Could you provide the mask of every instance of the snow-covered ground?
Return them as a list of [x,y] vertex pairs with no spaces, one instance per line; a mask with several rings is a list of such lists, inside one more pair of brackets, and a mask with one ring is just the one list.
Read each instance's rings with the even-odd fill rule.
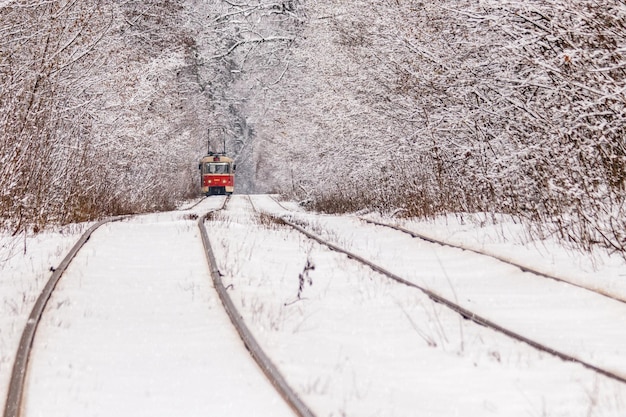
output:
[[[414,289],[394,282],[254,211],[246,196],[233,196],[228,208],[205,223],[226,287],[252,332],[287,379],[318,416],[626,416],[626,386],[577,365],[568,363],[467,321]],[[186,215],[216,207],[220,199],[214,197],[190,211],[143,216],[99,229],[64,276],[37,337],[26,404],[27,415],[205,415],[216,409],[214,393],[229,399],[234,408],[216,411],[217,415],[286,415],[290,413],[277,395],[263,394],[264,378],[228,342],[233,333],[210,283],[195,223]],[[251,197],[257,208],[306,221],[312,230],[391,269],[487,315],[496,313],[498,319],[600,365],[625,370],[622,306],[580,290],[564,289],[556,283],[544,284],[512,267],[459,250],[424,244],[401,233],[366,224],[351,216],[317,216],[304,212],[286,211],[266,196]],[[0,257],[0,392],[6,392],[13,356],[30,307],[50,273],[86,226],[75,226],[28,239],[25,254],[23,242],[3,236]],[[572,254],[552,242],[531,242],[505,221],[493,227],[450,219],[434,222],[404,222],[407,228],[506,255],[520,257],[527,262],[612,289],[620,287],[626,268],[623,261],[595,256],[591,261],[581,254]],[[264,405],[256,406],[233,395],[251,385]],[[216,370],[226,376],[223,387],[212,384],[205,376]],[[231,350],[232,358],[215,363],[209,352]],[[564,308],[545,298],[548,293],[560,293]],[[551,311],[551,320],[543,324],[538,318],[539,311]],[[581,333],[582,326],[594,326],[592,334]],[[121,264],[132,264],[132,270],[121,269]]]
[[576,250],[570,249],[552,239],[533,239],[527,232],[523,225],[509,218],[480,214],[465,214],[461,216],[442,216],[432,221],[403,220],[394,222],[421,234],[488,254],[493,254],[499,257],[570,282],[607,293],[619,298],[626,300],[626,264],[622,256],[618,254],[610,255],[604,251],[598,250],[592,254],[583,254]]
[[0,394],[0,405],[4,405],[4,394],[6,390],[15,352],[18,345],[20,336],[31,309],[36,299],[51,273],[50,268],[59,264],[69,250],[89,225],[83,224],[60,228],[33,236],[11,237],[7,235],[0,235]]
[[320,216],[301,214],[295,218],[308,223],[312,229],[361,256],[414,283],[427,288],[479,315],[533,339],[547,344],[557,350],[612,371],[621,372],[626,378],[626,336],[619,327],[612,325],[626,317],[626,304],[607,299],[589,291],[530,274],[496,260],[458,249],[434,245],[384,227],[368,225],[358,219],[341,216]]
[[[213,288],[195,217],[189,211],[140,216],[128,220],[102,225],[92,236],[68,268],[51,298],[36,336],[29,370],[23,416],[198,416],[202,415],[289,416],[293,414],[251,358],[232,327]],[[8,348],[5,357],[9,358],[17,346],[18,332],[13,331],[3,343]],[[201,213],[218,206],[223,198],[208,199],[193,211]],[[2,393],[6,392],[9,368],[8,364],[2,368]],[[17,331],[21,326],[16,325],[10,328]]]
[[[271,350],[270,354],[284,367],[288,378],[305,394],[305,399],[321,415],[372,415],[380,416],[433,415],[442,416],[525,415],[623,415],[626,404],[626,390],[621,384],[597,375],[579,366],[564,362],[466,321],[430,300],[418,291],[399,285],[340,255],[317,245],[292,230],[275,225],[263,226],[263,218],[251,215],[245,201],[234,200],[220,222],[215,220],[208,226],[215,230],[215,248],[226,281],[233,284],[232,294],[243,308],[242,312]],[[385,260],[385,267],[439,288],[445,295],[485,312],[503,313],[505,322],[528,332],[530,336],[558,342],[559,347],[605,364],[619,366],[623,353],[620,321],[625,316],[613,313],[618,303],[603,300],[590,312],[590,301],[574,298],[546,324],[538,320],[539,309],[548,302],[545,294],[536,292],[536,282],[515,268],[457,250],[423,245],[403,234],[364,224],[348,216],[317,216],[290,213],[338,244],[376,260]],[[578,319],[595,314],[586,323],[606,331],[608,346],[573,333],[560,325],[582,325]],[[259,209],[287,214],[267,198],[256,197],[252,199]],[[491,287],[493,276],[502,278],[496,288]],[[601,321],[603,315],[609,315],[610,322]],[[604,358],[603,352],[615,353]]]

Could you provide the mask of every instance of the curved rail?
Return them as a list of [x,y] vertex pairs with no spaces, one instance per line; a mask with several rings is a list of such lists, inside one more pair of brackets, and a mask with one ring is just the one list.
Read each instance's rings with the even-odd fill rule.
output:
[[[414,238],[420,239],[430,243],[462,250],[474,253],[491,258],[520,269],[521,271],[526,272],[549,279],[579,288],[599,295],[618,302],[626,304],[626,299],[606,292],[599,289],[591,288],[584,285],[575,283],[570,281],[514,261],[505,257],[460,244],[451,243],[422,234],[400,226],[374,220],[359,216],[358,218],[364,222],[382,227],[390,228],[410,235]],[[290,211],[273,196],[269,197],[285,210]]]
[[177,211],[185,211],[190,210],[194,208],[204,201],[204,200],[208,197],[204,196],[199,199],[199,200],[188,207],[182,208],[177,209]]
[[432,291],[426,288],[409,281],[362,257],[323,239],[300,226],[282,217],[266,213],[277,220],[281,221],[310,238],[327,247],[369,267],[373,270],[386,276],[402,284],[420,290],[432,300],[445,306],[459,314],[464,318],[482,326],[487,327],[511,338],[517,340],[541,351],[548,353],[565,361],[579,364],[602,375],[620,382],[626,383],[626,376],[621,375],[601,368],[582,360],[551,348],[517,333],[471,311],[448,299],[439,295]]
[[3,417],[19,417],[21,414],[21,405],[24,391],[24,387],[28,366],[30,356],[36,331],[46,305],[52,294],[62,275],[83,245],[88,241],[94,231],[104,224],[115,221],[120,221],[128,216],[119,216],[117,217],[109,218],[96,223],[85,232],[54,271],[36,301],[34,305],[22,334],[16,355],[13,367]]
[[382,227],[386,227],[408,234],[412,237],[443,246],[450,247],[470,252],[489,257],[518,268],[523,271],[539,276],[566,284],[588,291],[592,292],[615,301],[626,304],[626,300],[620,297],[613,295],[601,290],[595,289],[563,279],[553,275],[543,272],[531,267],[523,265],[499,255],[488,253],[478,249],[473,248],[460,244],[454,244],[430,237],[413,231],[403,227],[361,217],[358,218],[362,221]]
[[[81,236],[52,274],[37,299],[32,309],[21,336],[14,362],[8,389],[3,417],[21,417],[21,406],[24,394],[27,373],[30,356],[36,331],[48,301],[66,269],[79,251],[89,239],[95,230],[107,223],[123,220],[129,215],[108,218],[94,224]],[[207,198],[203,197],[191,206],[182,210],[191,210]],[[225,198],[222,209],[227,200]]]
[[226,311],[231,321],[238,332],[246,348],[275,388],[296,414],[301,417],[316,417],[313,413],[299,397],[296,393],[287,383],[285,379],[260,346],[244,322],[243,318],[239,313],[222,282],[221,277],[204,223],[206,215],[198,220],[198,224],[211,274],[215,288]]

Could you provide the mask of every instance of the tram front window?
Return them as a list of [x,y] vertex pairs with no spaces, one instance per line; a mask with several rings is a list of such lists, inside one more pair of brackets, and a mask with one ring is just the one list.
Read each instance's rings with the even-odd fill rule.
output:
[[228,174],[229,172],[229,168],[227,163],[207,163],[205,167],[205,172],[211,174]]

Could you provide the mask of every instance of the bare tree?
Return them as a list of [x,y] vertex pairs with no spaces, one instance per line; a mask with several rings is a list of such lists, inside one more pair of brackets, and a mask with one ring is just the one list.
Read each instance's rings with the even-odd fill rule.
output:
[[259,162],[264,156],[265,150],[259,137],[258,127],[272,110],[274,103],[268,98],[272,89],[280,88],[281,81],[290,66],[289,62],[290,48],[301,27],[305,10],[300,0],[235,2],[223,0],[218,2],[205,4],[202,16],[208,16],[204,25],[210,27],[210,34],[200,38],[198,42],[198,56],[201,77],[205,82],[208,94],[214,99],[213,122],[224,127],[226,131],[228,151],[234,154],[238,167],[238,189],[242,192],[258,191],[264,184],[258,182]]
[[[296,41],[290,70],[284,78],[285,91],[276,93],[274,101],[283,105],[266,127],[276,143],[272,148],[292,164],[287,170],[273,166],[266,172],[284,189],[292,188],[330,206],[353,210],[365,207],[396,210],[419,215],[464,211],[506,212],[521,217],[538,233],[553,233],[583,248],[598,244],[614,250],[624,251],[624,130],[624,50],[626,6],[619,1],[537,1],[456,1],[375,3],[363,1],[343,2],[321,0],[312,3],[303,36]],[[394,170],[380,171],[391,163]]]

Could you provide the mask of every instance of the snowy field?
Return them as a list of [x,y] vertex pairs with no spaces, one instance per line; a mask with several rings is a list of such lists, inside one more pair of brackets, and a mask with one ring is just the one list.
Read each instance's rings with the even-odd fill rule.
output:
[[[214,246],[226,280],[231,279],[233,296],[238,298],[244,313],[261,340],[267,340],[275,358],[285,367],[286,374],[320,415],[396,416],[419,415],[447,416],[518,415],[556,416],[623,415],[626,404],[626,392],[623,386],[576,365],[566,363],[463,320],[418,292],[392,282],[340,255],[317,245],[289,229],[274,225],[260,226],[242,200],[232,202],[222,221],[222,229],[216,229]],[[370,233],[359,233],[353,218],[316,217],[317,227],[336,243],[349,249],[362,248],[371,257],[383,258],[384,251],[407,252],[407,247],[384,248],[378,244],[385,241],[385,232],[372,228]],[[443,267],[432,248],[423,253],[415,253],[414,257],[424,257],[420,274],[424,279],[438,276]],[[254,198],[255,205],[264,210],[280,211],[265,198]],[[603,323],[612,337],[619,337],[622,328],[617,322]],[[497,303],[505,305],[516,298],[514,292],[507,294],[504,287],[498,295],[506,297]],[[502,268],[503,273],[511,273],[511,267],[494,265],[487,259],[483,268]],[[576,352],[577,346],[565,345],[574,336],[564,333],[562,346]],[[455,285],[445,281],[449,293],[454,297]],[[333,233],[323,228],[334,218]],[[481,273],[470,275],[481,286]],[[220,222],[215,220],[210,227],[216,228]],[[576,312],[573,304],[566,312]],[[559,321],[568,322],[568,318],[560,316]],[[623,355],[613,358],[619,363]],[[525,325],[532,327],[531,319]]]
[[[233,329],[212,286],[196,221],[197,215],[219,206],[223,198],[206,200],[194,210],[138,216],[123,221],[106,224],[97,229],[64,274],[50,300],[34,341],[33,356],[30,362],[23,408],[25,416],[140,416],[207,415],[286,416],[293,415],[249,355]],[[26,302],[20,308],[3,315],[2,340],[3,365],[1,370],[3,403],[15,350],[26,315],[45,279],[37,279],[33,285],[19,284],[32,271],[38,270],[38,278],[48,275],[42,271],[59,262],[58,256],[79,236],[73,233],[63,240],[55,234],[48,236],[51,256],[26,264],[35,266],[24,269],[16,262],[21,256],[13,256],[3,269],[3,306],[10,307],[25,293]],[[31,256],[39,256],[46,251],[42,249]],[[27,252],[39,247],[27,245]]]
[[[626,386],[577,365],[562,361],[462,319],[414,289],[399,285],[363,266],[253,212],[247,197],[234,196],[227,210],[214,216],[206,225],[225,284],[255,337],[317,416],[626,416]],[[212,321],[217,307],[196,235],[195,224],[179,212],[137,218],[124,242],[107,240],[108,229],[102,229],[98,249],[86,251],[86,257],[71,266],[83,272],[78,280],[66,282],[53,302],[55,308],[38,337],[45,340],[36,351],[28,415],[48,415],[40,404],[55,404],[55,415],[111,415],[174,415],[171,407],[190,394],[185,416],[205,415],[212,408],[206,392],[221,388],[205,384],[201,376],[214,367],[228,375],[227,365],[212,364],[201,352],[229,323]],[[622,291],[626,268],[622,260],[597,254],[592,257],[570,252],[550,241],[532,242],[513,224],[502,222],[492,226],[475,219],[452,217],[432,222],[405,222],[404,227],[471,247],[505,255],[575,280],[618,292]],[[26,238],[1,237],[0,268],[0,392],[6,392],[14,354],[25,319],[50,273],[88,225],[76,225]],[[444,269],[449,275],[441,290],[460,300],[472,289],[474,305],[483,305],[478,297],[487,272],[502,268],[503,287],[493,294],[494,303],[519,313],[519,288],[506,286],[512,269],[487,261],[463,283],[456,278],[458,267],[446,264],[445,250],[410,254],[422,267],[403,262],[395,266],[434,284]],[[293,212],[288,215],[306,219],[320,232],[350,250],[362,250],[381,261],[388,252],[409,256],[409,246],[384,247],[386,233],[376,227],[359,228],[354,217],[315,216]],[[616,355],[599,355],[594,342],[557,332],[553,336],[565,348],[608,366],[626,367],[622,345],[610,346]],[[133,276],[115,274],[115,265],[101,266],[109,272],[94,280],[85,271],[98,265],[98,254],[137,259]],[[623,324],[600,304],[599,311],[589,310],[587,300],[570,299],[570,313],[598,313],[615,319],[610,322],[597,321],[612,339],[619,337]],[[128,398],[113,385],[117,370],[103,371],[109,363],[122,363],[141,372],[125,372]],[[78,359],[102,346],[114,352],[100,359],[98,379],[89,379],[94,370]],[[160,378],[181,364],[198,377],[167,385]],[[286,214],[269,199],[257,195],[252,200],[259,209]],[[254,371],[230,372],[234,386],[250,385]],[[259,415],[281,415],[289,411],[279,402],[257,409]],[[124,310],[144,313],[141,324],[124,323],[117,314]],[[132,250],[150,246],[156,269]],[[100,294],[116,291],[114,307],[101,304]],[[83,325],[85,319],[97,323],[102,332],[89,335]],[[541,334],[548,330],[529,319],[527,328]],[[109,405],[116,400],[137,405],[130,410]],[[184,346],[176,342],[191,334],[197,345]],[[89,289],[90,297],[73,299],[72,294]],[[50,397],[56,384],[66,396]],[[73,350],[58,350],[74,339]],[[219,415],[242,415],[240,408]],[[574,320],[561,315],[564,324]]]
[[539,240],[529,236],[522,225],[509,219],[477,214],[460,216],[451,216],[441,217],[433,221],[402,221],[396,223],[421,234],[488,254],[493,254],[539,271],[573,283],[598,290],[626,300],[626,263],[620,254],[609,255],[606,251],[598,250],[591,254],[585,254],[568,248],[551,239]]
[[55,229],[33,236],[27,236],[11,237],[7,235],[0,235],[0,393],[0,404],[3,406],[14,357],[22,330],[39,293],[52,273],[49,269],[58,265],[83,232],[89,228],[90,224],[80,224]]

